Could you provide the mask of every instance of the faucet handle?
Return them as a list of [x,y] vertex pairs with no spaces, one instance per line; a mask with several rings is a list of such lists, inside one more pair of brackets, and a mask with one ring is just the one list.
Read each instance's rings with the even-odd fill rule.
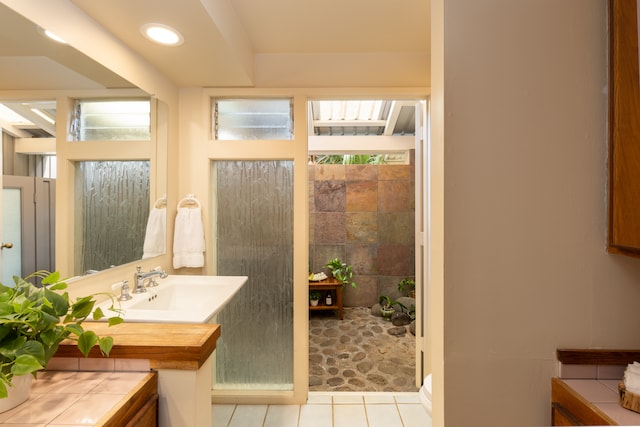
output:
[[128,280],[124,280],[122,281],[121,290],[121,294],[118,298],[119,301],[126,301],[132,299],[132,297],[129,293],[129,289]]

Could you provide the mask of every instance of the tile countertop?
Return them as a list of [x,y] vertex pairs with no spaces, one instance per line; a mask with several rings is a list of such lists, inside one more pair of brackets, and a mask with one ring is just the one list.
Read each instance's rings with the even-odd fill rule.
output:
[[31,396],[26,402],[9,411],[0,414],[0,426],[5,425],[28,427],[46,427],[93,426],[102,425],[105,415],[109,416],[113,409],[127,402],[129,393],[148,378],[151,374],[147,372],[96,372],[46,371],[38,374],[38,379],[33,382]]
[[561,380],[569,386],[593,405],[602,411],[619,425],[636,426],[640,426],[640,414],[624,408],[620,405],[618,387],[620,380],[572,379]]

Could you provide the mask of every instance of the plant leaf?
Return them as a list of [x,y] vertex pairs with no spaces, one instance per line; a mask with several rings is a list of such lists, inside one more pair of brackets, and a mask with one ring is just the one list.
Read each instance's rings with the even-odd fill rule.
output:
[[57,270],[53,272],[48,274],[45,271],[41,271],[36,273],[45,274],[47,274],[42,280],[42,284],[45,285],[55,284],[59,282],[60,278],[60,274]]
[[94,306],[95,302],[91,296],[87,297],[81,298],[72,304],[71,309],[71,316],[77,319],[84,319],[89,316]]
[[104,337],[99,339],[99,345],[101,352],[107,356],[108,356],[113,346],[114,342],[112,337]]
[[109,326],[112,326],[123,323],[124,321],[125,320],[121,317],[119,316],[116,316],[108,318],[108,322]]
[[42,366],[34,356],[26,354],[17,357],[11,368],[11,372],[15,375],[23,375],[31,373],[45,368]]
[[0,379],[0,399],[8,397],[8,393],[6,384],[5,383],[4,377]]
[[105,316],[101,308],[99,307],[93,311],[93,320],[98,320],[104,317],[106,317]]
[[29,355],[35,358],[41,365],[46,363],[44,346],[41,342],[32,340],[28,340],[24,345],[16,351],[16,355],[18,355],[18,358],[23,355]]
[[66,315],[69,309],[68,294],[61,295],[48,289],[45,289],[45,295],[46,299],[50,302],[54,311],[57,316],[61,316]]
[[13,308],[12,304],[5,302],[0,302],[0,316],[5,316],[5,315],[13,313]]
[[19,336],[5,343],[0,347],[0,354],[12,360],[17,356],[17,352],[21,347],[28,339],[24,336]]
[[65,325],[66,330],[78,336],[80,336],[84,331],[84,330],[80,324],[72,324],[74,323]]
[[98,336],[92,331],[85,331],[79,336],[77,344],[78,349],[82,352],[85,357],[88,356],[91,349],[98,341]]

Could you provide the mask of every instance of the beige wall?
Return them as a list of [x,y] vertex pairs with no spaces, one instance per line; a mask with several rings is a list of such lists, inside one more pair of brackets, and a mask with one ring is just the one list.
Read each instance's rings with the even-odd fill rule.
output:
[[607,80],[607,2],[603,0],[467,1],[437,0],[434,7],[444,4],[444,88],[434,85],[433,94],[443,90],[442,102],[444,131],[444,417],[447,426],[550,425],[550,378],[556,373],[555,350],[559,347],[601,347],[640,348],[640,309],[640,260],[606,254]]

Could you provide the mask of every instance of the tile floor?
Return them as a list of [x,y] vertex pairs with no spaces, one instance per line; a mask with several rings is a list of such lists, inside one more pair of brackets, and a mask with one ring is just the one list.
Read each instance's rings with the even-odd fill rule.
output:
[[212,427],[379,427],[432,427],[431,418],[420,403],[418,393],[349,392],[309,392],[307,404],[297,405],[212,405]]

